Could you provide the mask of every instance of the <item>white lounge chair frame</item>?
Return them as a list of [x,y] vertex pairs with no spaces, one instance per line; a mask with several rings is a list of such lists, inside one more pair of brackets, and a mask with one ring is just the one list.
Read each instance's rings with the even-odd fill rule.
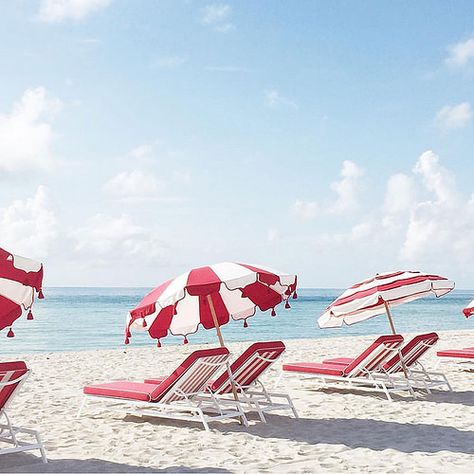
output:
[[[266,422],[264,413],[279,410],[291,410],[295,418],[300,418],[289,395],[288,394],[272,392],[267,391],[259,376],[255,380],[252,384],[244,386],[238,383],[238,376],[250,367],[257,361],[262,362],[275,363],[281,356],[274,358],[268,358],[256,352],[236,371],[233,373],[229,374],[229,381],[232,380],[237,390],[239,402],[246,407],[246,411],[256,411],[262,422]],[[219,395],[219,389],[213,392],[220,400],[230,400],[227,394]],[[275,399],[279,400],[278,403]]]
[[107,410],[122,413],[186,421],[201,422],[206,431],[210,431],[209,424],[211,422],[232,418],[240,418],[244,425],[248,427],[248,422],[240,403],[234,400],[222,400],[216,397],[208,388],[195,392],[187,392],[180,388],[197,372],[204,367],[226,368],[228,359],[218,362],[210,362],[198,358],[182,376],[177,379],[169,390],[159,402],[147,402],[96,395],[85,394],[80,408],[77,417],[81,416],[87,403],[107,405]]
[[[402,367],[402,363],[405,362],[405,367],[408,377],[408,381],[413,388],[422,389],[431,394],[431,390],[440,387],[446,386],[449,392],[453,390],[445,374],[440,372],[428,371],[418,359],[410,364],[406,363],[420,348],[415,344],[407,354],[402,355],[402,349],[399,349],[399,360],[391,369],[385,373],[393,380],[400,378],[405,378]],[[428,348],[428,350],[434,346],[434,344],[428,344],[423,341],[419,341],[418,344]]]
[[[13,447],[9,448],[0,449],[0,455],[27,451],[32,450],[39,450],[41,454],[42,462],[47,463],[46,453],[40,434],[36,431],[28,428],[24,428],[13,426],[6,411],[12,400],[28,377],[31,372],[28,368],[26,373],[12,380],[0,380],[0,390],[4,387],[11,385],[18,384],[4,405],[0,410],[0,442],[1,442],[13,445]],[[30,435],[36,439],[36,443],[27,442],[19,439],[18,435],[22,435],[23,434]],[[1,423],[3,417],[6,423]]]

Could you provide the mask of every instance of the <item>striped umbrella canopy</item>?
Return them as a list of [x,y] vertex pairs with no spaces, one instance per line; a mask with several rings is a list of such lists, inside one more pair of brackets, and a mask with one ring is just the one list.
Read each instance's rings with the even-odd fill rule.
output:
[[288,300],[291,296],[296,299],[297,275],[278,272],[265,267],[238,263],[225,262],[217,264],[196,268],[165,282],[147,294],[137,307],[130,312],[127,319],[125,344],[129,343],[132,328],[147,329],[151,337],[157,339],[160,347],[160,339],[170,334],[183,336],[186,344],[188,335],[196,332],[201,324],[206,329],[216,328],[222,346],[224,344],[219,327],[226,324],[231,320],[243,320],[246,328],[248,318],[256,313],[257,308],[263,311],[271,310],[274,317],[276,306],[285,301],[285,308],[290,308]]
[[377,274],[373,277],[356,284],[349,288],[328,307],[318,320],[318,324],[322,328],[341,327],[344,323],[349,325],[386,313],[388,317],[392,331],[395,335],[395,330],[391,316],[390,307],[397,306],[433,294],[437,297],[441,297],[453,290],[455,285],[453,281],[441,276],[426,273],[411,271],[397,271]]
[[1,248],[0,249],[0,331],[6,328],[10,328],[6,337],[14,337],[12,326],[15,321],[22,315],[24,311],[28,312],[27,319],[34,319],[31,310],[34,301],[35,293],[38,293],[38,298],[43,299],[42,287],[43,275],[43,265],[33,260],[13,254]]
[[468,318],[473,315],[474,315],[474,300],[472,300],[463,310],[464,315]]

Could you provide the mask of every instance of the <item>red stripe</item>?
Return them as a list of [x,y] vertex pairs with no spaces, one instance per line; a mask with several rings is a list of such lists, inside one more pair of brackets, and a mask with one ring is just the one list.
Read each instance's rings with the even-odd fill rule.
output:
[[222,283],[220,279],[216,274],[209,266],[192,269],[188,277],[186,288],[188,293],[193,296],[205,296],[212,293],[218,292]]
[[132,320],[153,314],[156,310],[156,302],[159,298],[172,282],[172,279],[165,282],[153,290],[145,296],[142,300],[130,313]]

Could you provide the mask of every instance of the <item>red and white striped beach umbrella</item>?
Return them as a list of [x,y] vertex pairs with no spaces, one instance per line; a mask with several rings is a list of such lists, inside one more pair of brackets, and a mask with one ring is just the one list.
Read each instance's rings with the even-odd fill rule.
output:
[[468,318],[473,315],[474,315],[474,300],[472,300],[463,310],[464,315]]
[[126,327],[126,344],[131,336],[131,330],[135,328],[147,328],[151,337],[157,339],[160,347],[160,339],[168,334],[184,336],[186,344],[188,335],[196,332],[201,324],[206,329],[216,328],[222,346],[223,342],[219,327],[228,323],[231,319],[244,321],[244,326],[247,326],[247,319],[255,314],[257,308],[263,311],[272,310],[272,315],[276,314],[275,309],[278,304],[285,301],[285,307],[289,308],[288,298],[296,298],[297,275],[281,273],[264,267],[237,263],[225,262],[194,269],[162,284],[146,295],[136,308],[129,312]]
[[344,324],[353,324],[387,312],[392,332],[395,333],[389,307],[396,306],[433,294],[437,297],[443,296],[454,289],[455,283],[441,276],[421,272],[399,271],[378,274],[372,278],[363,281],[354,285],[348,289],[329,306],[318,320],[318,324],[322,328],[340,327]]
[[42,264],[27,258],[12,254],[0,248],[0,331],[6,328],[10,328],[6,337],[14,337],[12,326],[14,322],[22,315],[24,311],[28,311],[27,319],[34,319],[31,310],[34,300],[35,292],[38,292],[38,298],[43,299],[42,287],[43,275],[43,268]]

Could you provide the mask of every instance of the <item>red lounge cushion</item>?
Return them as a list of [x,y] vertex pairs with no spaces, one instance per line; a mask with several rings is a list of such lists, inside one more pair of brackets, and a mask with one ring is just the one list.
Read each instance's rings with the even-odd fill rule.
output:
[[[233,374],[236,374],[241,367],[246,364],[249,358],[256,354],[264,355],[271,351],[271,354],[266,357],[275,360],[285,351],[286,347],[282,341],[266,341],[264,342],[258,342],[251,345],[231,364],[230,369]],[[273,362],[264,362],[259,365],[258,369],[252,372],[250,377],[245,374],[241,371],[236,377],[237,382],[245,385],[249,385],[255,381]],[[211,384],[211,388],[214,392],[219,389],[226,389],[223,387],[229,379],[227,371],[225,371]],[[243,376],[245,380],[241,380]]]
[[152,384],[135,382],[121,381],[88,386],[84,387],[84,393],[87,394],[146,401],[151,401],[156,402],[163,398],[168,391],[180,378],[184,374],[188,371],[197,360],[206,357],[211,357],[229,355],[228,349],[224,347],[215,348],[195,351],[186,358],[176,370],[166,377],[162,377],[160,384]]
[[327,359],[323,360],[323,364],[334,364],[346,366],[353,362],[354,359],[349,357],[339,357],[337,358]]
[[470,350],[463,350],[459,349],[461,350],[449,350],[439,351],[437,352],[437,356],[441,357],[462,358],[470,359],[474,359],[474,351]]
[[158,385],[125,381],[117,381],[108,383],[86,386],[85,386],[83,390],[85,394],[134,400],[144,401],[148,402],[151,401],[151,395]]
[[[9,362],[0,363],[0,383],[2,380],[6,382],[15,380],[24,375],[28,370],[25,362],[21,361],[15,361]],[[3,408],[17,387],[19,382],[17,383],[12,383],[8,385],[0,386],[0,410]]]
[[298,363],[283,364],[283,371],[295,372],[310,373],[326,375],[341,376],[343,375],[343,369],[340,365],[313,363],[298,362]]
[[[439,337],[437,333],[431,332],[433,333],[421,334],[414,337],[401,349],[401,352],[406,366],[410,366],[414,363],[428,350],[438,341]],[[398,352],[394,356],[383,365],[383,369],[388,371],[401,361]],[[398,371],[402,370],[401,365]]]
[[[396,347],[400,345],[403,341],[403,337],[397,334],[395,335],[384,335],[377,338],[368,348],[352,361],[349,365],[344,368],[344,375],[350,374],[361,362],[364,362],[364,367],[371,366],[370,369],[372,370],[377,367],[378,363],[377,362],[373,368],[373,361],[371,361],[371,356],[374,351],[381,345],[387,345],[391,347]],[[376,360],[381,360],[378,356]]]

